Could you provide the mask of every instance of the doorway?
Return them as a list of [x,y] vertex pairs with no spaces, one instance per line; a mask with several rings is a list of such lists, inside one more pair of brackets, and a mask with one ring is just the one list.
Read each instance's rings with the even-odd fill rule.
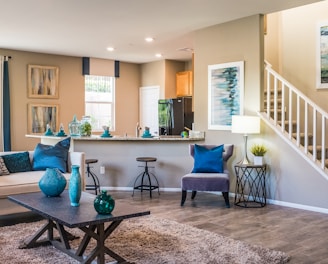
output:
[[160,87],[158,86],[148,86],[146,87],[140,87],[139,92],[139,123],[143,130],[143,132],[146,126],[150,128],[150,133],[154,136],[158,136],[158,107],[159,93]]

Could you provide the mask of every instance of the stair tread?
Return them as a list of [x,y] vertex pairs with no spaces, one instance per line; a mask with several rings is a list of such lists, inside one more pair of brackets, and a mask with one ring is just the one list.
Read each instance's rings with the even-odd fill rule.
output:
[[[292,124],[295,125],[297,124],[297,121],[296,120],[292,120]],[[284,122],[285,124],[289,124],[289,120],[285,120]],[[278,124],[281,124],[282,122],[283,121],[278,121]]]
[[[301,134],[299,135],[303,137],[306,135],[304,134],[306,133],[302,132],[298,134]],[[297,133],[295,132],[291,134],[293,135],[291,136],[296,137],[297,135]],[[313,137],[313,134],[312,133],[308,133],[309,138],[310,137]]]

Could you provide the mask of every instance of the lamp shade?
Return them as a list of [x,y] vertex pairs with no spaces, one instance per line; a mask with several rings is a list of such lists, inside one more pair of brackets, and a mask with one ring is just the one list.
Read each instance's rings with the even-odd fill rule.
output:
[[259,134],[260,132],[260,118],[257,116],[234,115],[233,115],[232,117],[232,121],[231,132],[233,133],[246,134],[244,135],[251,134]]

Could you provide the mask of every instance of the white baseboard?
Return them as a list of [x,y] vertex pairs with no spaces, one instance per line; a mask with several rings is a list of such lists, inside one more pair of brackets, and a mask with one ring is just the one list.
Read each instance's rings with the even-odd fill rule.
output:
[[[266,200],[267,204],[272,204],[287,207],[293,208],[310,211],[328,214],[328,209],[326,208],[317,207],[304,205],[300,204],[292,203],[281,201],[269,199]],[[107,190],[122,191],[133,191],[133,187],[101,187],[101,189]],[[181,192],[181,188],[160,188],[160,191],[169,192]],[[222,195],[221,192],[210,192],[217,195]],[[235,197],[235,193],[230,192],[229,195],[231,197]]]

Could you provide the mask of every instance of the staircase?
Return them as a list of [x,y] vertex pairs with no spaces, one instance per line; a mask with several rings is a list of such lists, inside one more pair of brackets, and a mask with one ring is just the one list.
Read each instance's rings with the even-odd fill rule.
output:
[[323,176],[328,180],[328,153],[326,133],[328,114],[282,77],[276,72],[272,68],[270,64],[266,62],[265,67],[266,82],[265,89],[264,111],[257,114],[274,130],[310,164]]

